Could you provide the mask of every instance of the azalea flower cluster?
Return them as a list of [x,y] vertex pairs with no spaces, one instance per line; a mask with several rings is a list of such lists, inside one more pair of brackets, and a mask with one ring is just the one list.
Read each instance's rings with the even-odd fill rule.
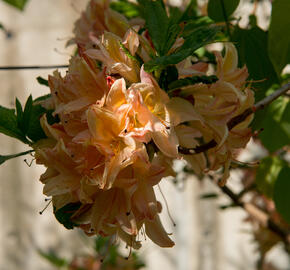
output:
[[[44,185],[44,194],[51,197],[55,211],[71,203],[80,203],[80,207],[71,214],[71,221],[90,235],[116,235],[133,248],[141,247],[140,234],[145,233],[154,242],[162,247],[171,247],[175,244],[170,238],[160,222],[159,214],[162,209],[161,203],[156,200],[154,188],[164,177],[173,176],[172,163],[173,159],[185,159],[198,175],[210,170],[224,169],[223,182],[228,178],[230,165],[237,149],[245,146],[252,134],[248,127],[252,116],[233,127],[228,126],[229,121],[253,105],[254,100],[252,91],[244,85],[248,75],[246,67],[237,68],[237,52],[232,44],[226,44],[226,52],[224,57],[216,51],[217,69],[215,74],[218,78],[217,82],[210,84],[199,83],[182,87],[171,95],[161,88],[153,74],[146,72],[143,64],[149,61],[155,51],[147,30],[138,32],[145,22],[141,19],[127,20],[124,16],[110,9],[108,1],[92,0],[85,11],[75,25],[75,38],[69,41],[78,45],[78,54],[71,59],[67,73],[63,78],[57,70],[49,79],[51,98],[43,101],[42,105],[53,110],[55,116],[59,117],[59,123],[49,124],[45,115],[41,119],[42,127],[47,137],[34,145],[36,161],[46,166],[46,172],[39,178]],[[200,75],[207,75],[208,65],[201,62],[192,66],[190,58],[176,65],[180,79]],[[192,149],[214,140],[213,146],[205,153],[184,154],[180,149]],[[178,39],[170,50],[173,50],[182,44],[182,39]]]

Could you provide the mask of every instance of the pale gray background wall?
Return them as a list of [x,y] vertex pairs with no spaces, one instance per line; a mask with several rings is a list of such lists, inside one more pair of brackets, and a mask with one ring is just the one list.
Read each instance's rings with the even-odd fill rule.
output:
[[[147,261],[148,269],[153,270],[192,270],[249,270],[254,269],[254,263],[257,258],[255,251],[255,246],[251,241],[251,235],[245,232],[251,228],[241,221],[247,216],[242,210],[235,209],[222,212],[218,210],[218,205],[225,202],[226,198],[219,200],[199,200],[200,194],[213,191],[215,187],[209,183],[199,184],[197,179],[186,179],[185,191],[180,191],[165,179],[161,185],[162,189],[166,196],[172,216],[177,224],[176,229],[171,225],[165,207],[162,216],[167,231],[172,233],[177,245],[171,249],[162,249],[151,244],[148,240],[139,252]],[[42,194],[42,184],[38,182],[39,175],[43,172],[44,168],[34,164],[29,168],[21,157],[5,163],[0,169],[0,270],[48,270],[53,268],[36,253],[38,248],[47,249],[52,248],[58,251],[60,255],[70,257],[74,254],[89,251],[84,243],[88,240],[77,231],[67,231],[55,221],[50,206],[41,217],[38,213],[45,205],[44,198]],[[0,66],[9,65],[37,65],[64,64],[68,62],[70,51],[64,48],[65,40],[70,37],[73,24],[87,1],[83,0],[30,0],[24,13],[19,12],[0,1],[0,22],[13,32],[12,38],[8,39],[0,31]],[[45,77],[53,71],[39,70],[0,71],[0,103],[5,106],[13,106],[16,95],[23,103],[30,92],[35,97],[46,94],[48,89],[36,83],[35,78],[40,75]],[[0,134],[0,154],[10,154],[26,150],[25,146]],[[237,175],[230,180],[233,185],[238,185]],[[280,261],[286,260],[278,251]],[[164,201],[156,190],[161,202]]]

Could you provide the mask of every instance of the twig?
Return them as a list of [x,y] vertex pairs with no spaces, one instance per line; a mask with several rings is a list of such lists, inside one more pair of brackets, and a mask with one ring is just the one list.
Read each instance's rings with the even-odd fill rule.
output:
[[18,70],[35,69],[47,69],[64,68],[68,68],[68,65],[46,65],[42,66],[4,66],[0,67],[0,70]]
[[277,224],[263,211],[254,205],[250,203],[246,203],[242,201],[240,196],[239,195],[234,193],[231,189],[226,186],[219,186],[222,192],[226,194],[234,203],[236,205],[241,207],[259,222],[260,224],[268,229],[277,235],[282,239],[286,246],[287,247],[289,247],[290,241],[290,234],[286,231],[284,229],[280,228],[278,224]]
[[[289,90],[290,90],[290,82],[289,82],[273,93],[257,103],[252,107],[247,109],[242,113],[231,119],[227,124],[229,130],[233,129],[236,125],[242,122],[250,115],[258,111],[263,109],[279,97],[283,95]],[[178,150],[180,154],[189,155],[196,154],[207,151],[208,150],[217,146],[217,142],[213,139],[212,140],[205,144],[198,146],[194,148],[187,148],[179,146]]]
[[290,82],[286,84],[279,89],[274,92],[273,93],[262,100],[255,104],[254,108],[254,112],[265,108],[268,105],[280,96],[284,95],[289,89],[290,91]]

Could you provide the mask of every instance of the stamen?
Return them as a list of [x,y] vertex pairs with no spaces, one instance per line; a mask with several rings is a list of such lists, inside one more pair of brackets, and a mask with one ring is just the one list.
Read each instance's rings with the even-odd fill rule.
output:
[[125,260],[129,260],[130,257],[132,252],[133,238],[132,236],[131,238],[131,244],[129,248],[129,253],[127,257],[125,257]]
[[52,199],[50,199],[50,200],[46,206],[45,206],[43,210],[39,212],[40,215],[44,214],[43,213],[48,207],[52,201]]
[[165,203],[165,204],[167,211],[169,217],[174,227],[176,227],[176,224],[173,219],[170,213],[167,201],[163,193],[159,184],[157,185],[160,192],[162,196]]
[[27,159],[24,159],[24,162],[28,165],[26,166],[31,167],[32,164],[35,159],[34,157],[30,162],[29,164],[27,161]]
[[248,167],[256,167],[260,165],[260,161],[248,162],[244,162],[233,159],[232,158],[232,162],[237,164],[240,165]]

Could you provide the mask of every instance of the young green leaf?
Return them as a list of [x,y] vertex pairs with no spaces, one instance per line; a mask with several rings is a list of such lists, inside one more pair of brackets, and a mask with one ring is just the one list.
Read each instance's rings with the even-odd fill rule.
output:
[[198,9],[198,7],[197,0],[191,0],[189,4],[185,10],[181,18],[180,18],[179,22],[187,21],[192,19],[196,17],[197,17]]
[[139,10],[139,6],[138,6],[135,4],[126,0],[118,0],[120,1],[112,2],[110,4],[110,8],[122,14],[129,19],[136,17],[138,17],[140,12]]
[[6,135],[17,139],[23,142],[24,143],[29,144],[29,142],[26,138],[21,129],[19,129],[17,121],[17,118],[15,114],[15,110],[14,109],[10,109],[0,106],[0,133],[2,133]]
[[29,151],[19,153],[10,155],[0,155],[0,165],[7,161],[8,160],[21,156],[26,155],[32,152],[33,152],[33,150],[29,150]]
[[25,6],[28,1],[29,0],[2,0],[5,2],[9,4],[22,11],[23,11]]
[[29,128],[31,116],[33,104],[33,100],[31,95],[30,95],[26,102],[24,109],[23,115],[21,128],[25,136]]
[[75,211],[76,211],[80,208],[81,204],[81,203],[77,202],[79,203],[70,203],[59,209],[56,211],[54,208],[54,214],[56,218],[60,223],[64,225],[65,228],[69,229],[73,229],[73,228],[78,225],[74,223],[71,219],[71,218]]
[[176,67],[172,65],[173,66],[169,66],[162,70],[159,81],[159,84],[162,89],[166,91],[170,88],[168,87],[172,82],[177,80],[178,78],[178,71]]
[[288,166],[289,167],[284,167],[280,172],[277,178],[274,188],[274,199],[275,205],[277,210],[285,220],[285,221],[289,223],[290,221],[290,195],[289,197],[290,189],[290,167]]
[[20,129],[22,129],[21,125],[23,120],[23,111],[22,106],[18,99],[16,98],[15,104],[16,106],[16,112],[17,120],[17,124]]
[[28,128],[26,133],[27,137],[33,141],[34,142],[38,141],[38,140],[46,138],[46,136],[40,124],[40,118],[43,114],[47,113],[46,109],[44,108],[40,105],[33,105],[32,110],[31,108],[30,120],[29,118]]
[[40,76],[39,76],[35,79],[37,79],[38,83],[42,85],[49,86],[48,82],[49,81],[45,79]]
[[212,24],[213,24],[213,20],[206,16],[201,16],[203,17],[198,17],[187,21],[186,25],[184,27],[182,34],[183,37],[185,38],[191,35],[193,31],[200,27],[208,26]]
[[144,18],[146,23],[146,27],[148,30],[150,37],[157,52],[161,55],[163,55],[164,51],[163,47],[167,42],[169,24],[169,20],[162,0],[150,1],[152,0],[139,0],[140,5],[142,9]]
[[240,0],[209,0],[208,5],[208,9],[207,7],[208,12],[208,16],[212,19],[217,22],[220,22],[227,21],[236,9],[238,7]]
[[[253,124],[254,128],[258,129],[263,127],[263,131],[259,136],[259,137],[263,144],[268,150],[270,152],[274,152],[280,149],[284,146],[289,144],[290,140],[290,103],[287,97],[280,97],[268,106],[265,110]],[[275,138],[273,138],[273,130],[275,130]]]
[[184,44],[177,51],[170,55],[166,56],[162,56],[154,59],[150,61],[145,64],[145,71],[151,72],[156,69],[170,65],[176,64],[180,62],[189,56],[191,56],[197,49],[210,43],[214,41],[217,34],[220,30],[220,27],[214,26],[203,26],[205,27],[200,27],[194,30],[191,35],[186,38]]
[[57,267],[64,267],[69,265],[69,264],[66,260],[59,257],[56,253],[52,251],[46,252],[39,250],[38,251],[39,255],[48,261],[53,265]]
[[280,75],[282,70],[286,65],[290,63],[290,34],[289,36],[290,18],[289,14],[290,8],[290,0],[274,0],[272,6],[271,22],[270,25],[269,30],[268,43],[269,55],[272,62],[278,75]]
[[237,48],[239,57],[239,63],[242,67],[246,63],[249,73],[249,80],[263,80],[252,84],[253,88],[257,89],[255,97],[257,102],[258,101],[265,97],[266,90],[274,83],[278,82],[278,78],[275,71],[273,66],[269,58],[267,48],[267,32],[266,32],[258,27],[254,27],[251,29],[243,29],[236,27],[232,38]]
[[51,94],[46,94],[48,95],[44,95],[39,97],[34,100],[34,103],[45,100],[49,98],[51,98]]
[[278,158],[276,157],[265,157],[261,162],[257,172],[256,179],[256,184],[259,190],[268,197],[272,199],[273,193],[274,185],[278,175],[284,164],[284,162]]
[[208,84],[212,84],[218,81],[218,78],[214,75],[208,76],[202,75],[204,76],[194,76],[181,79],[175,81],[171,83],[170,83],[168,88],[171,90],[179,88],[186,86],[195,84],[200,83]]

